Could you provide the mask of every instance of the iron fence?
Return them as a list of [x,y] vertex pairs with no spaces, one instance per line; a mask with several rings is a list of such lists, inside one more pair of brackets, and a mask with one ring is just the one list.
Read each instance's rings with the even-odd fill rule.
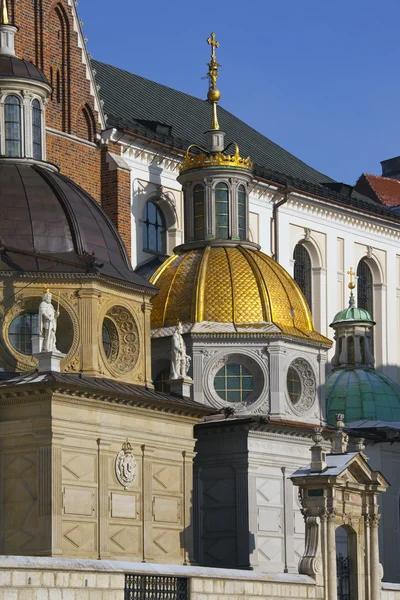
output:
[[131,574],[125,574],[125,600],[189,600],[189,596],[188,579],[184,578],[171,576]]

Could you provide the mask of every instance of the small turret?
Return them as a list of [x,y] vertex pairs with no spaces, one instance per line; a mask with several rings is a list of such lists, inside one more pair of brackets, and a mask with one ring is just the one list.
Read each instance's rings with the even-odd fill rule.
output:
[[14,39],[15,35],[18,31],[17,27],[10,23],[9,18],[7,6],[7,0],[0,0],[0,55],[9,56],[15,56]]
[[348,273],[350,277],[348,286],[350,290],[349,307],[336,314],[331,325],[335,332],[336,348],[334,357],[332,359],[332,365],[334,369],[343,368],[374,368],[374,358],[372,350],[372,331],[375,324],[367,310],[356,307],[353,291],[356,285],[354,279],[355,274],[351,266]]

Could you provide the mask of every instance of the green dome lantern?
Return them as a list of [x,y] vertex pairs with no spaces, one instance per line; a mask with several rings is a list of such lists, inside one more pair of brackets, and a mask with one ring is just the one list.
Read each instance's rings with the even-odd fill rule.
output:
[[331,325],[335,332],[336,347],[332,363],[333,369],[326,379],[326,391],[327,419],[332,425],[336,425],[336,414],[343,414],[347,424],[357,421],[366,420],[400,421],[400,386],[389,378],[382,374],[375,371],[372,340],[372,331],[375,323],[366,309],[356,307],[353,292],[355,285],[353,280],[354,272],[352,267],[349,272],[350,280],[348,286],[350,290],[349,306],[336,314]]

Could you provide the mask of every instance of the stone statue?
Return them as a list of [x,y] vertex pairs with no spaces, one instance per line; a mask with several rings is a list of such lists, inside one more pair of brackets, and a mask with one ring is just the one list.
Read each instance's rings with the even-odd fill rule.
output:
[[39,339],[41,340],[41,352],[57,351],[56,344],[56,338],[57,320],[60,314],[58,310],[56,311],[51,302],[52,295],[49,290],[46,290],[42,296],[42,300],[39,307],[38,324]]
[[186,353],[186,347],[182,335],[182,326],[179,322],[172,337],[171,364],[170,379],[178,379],[187,377],[187,373],[189,369],[191,358]]

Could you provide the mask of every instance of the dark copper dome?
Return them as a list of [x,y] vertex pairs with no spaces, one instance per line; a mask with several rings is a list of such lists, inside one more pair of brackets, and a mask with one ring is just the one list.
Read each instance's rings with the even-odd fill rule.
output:
[[18,58],[14,56],[0,56],[0,78],[10,77],[14,77],[37,81],[50,85],[47,79],[41,70],[39,69],[33,64],[29,62]]
[[121,238],[112,223],[96,201],[73,181],[58,173],[56,169],[39,164],[31,164],[25,160],[0,159],[0,231],[1,259],[0,271],[27,273],[47,272],[52,273],[95,273],[122,280],[144,287],[154,289],[152,285],[134,273]]

